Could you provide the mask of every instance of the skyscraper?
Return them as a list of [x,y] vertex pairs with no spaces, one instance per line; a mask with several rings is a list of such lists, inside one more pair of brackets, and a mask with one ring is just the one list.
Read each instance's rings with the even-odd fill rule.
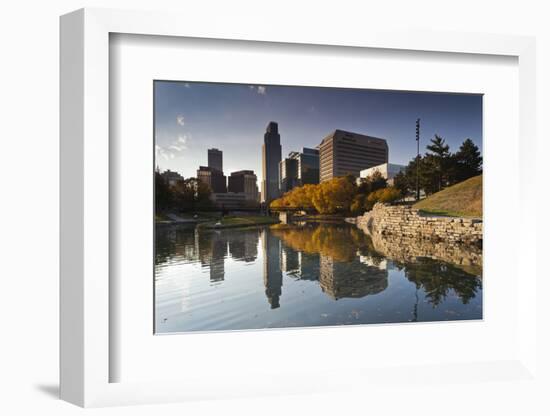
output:
[[252,170],[240,170],[242,171],[232,172],[228,179],[228,192],[239,193],[244,193],[249,200],[257,201],[258,197],[257,177]]
[[261,193],[262,201],[268,204],[274,199],[279,198],[279,163],[281,160],[281,155],[282,151],[280,141],[280,136],[278,132],[278,123],[271,121],[266,128],[266,132],[264,135],[264,142],[262,146],[262,169],[263,177]]
[[291,152],[289,155],[290,158],[295,158],[298,162],[298,178],[300,182],[300,185],[311,184],[319,184],[319,150],[304,147],[301,152]]
[[211,167],[200,166],[197,172],[197,179],[202,182],[208,185],[213,193],[227,193],[226,177],[223,172]]
[[222,151],[215,148],[211,148],[213,149],[208,149],[208,167],[211,168],[219,170],[221,172],[223,172],[223,153]]
[[388,146],[385,139],[378,138],[350,132],[340,130],[336,130],[324,138],[319,146],[320,154],[320,182],[329,180],[335,177],[343,176],[351,174],[358,178],[361,170],[367,169],[388,162]]
[[295,187],[299,185],[298,178],[298,160],[291,158],[284,158],[279,164],[279,189],[281,194],[287,192],[291,190]]

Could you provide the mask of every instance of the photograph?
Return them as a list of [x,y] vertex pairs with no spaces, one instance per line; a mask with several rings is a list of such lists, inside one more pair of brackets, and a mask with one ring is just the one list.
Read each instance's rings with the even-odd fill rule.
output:
[[157,80],[153,82],[154,102],[154,218],[154,334],[425,322],[483,320],[482,243],[483,239],[483,94],[430,91],[409,91],[307,86]]

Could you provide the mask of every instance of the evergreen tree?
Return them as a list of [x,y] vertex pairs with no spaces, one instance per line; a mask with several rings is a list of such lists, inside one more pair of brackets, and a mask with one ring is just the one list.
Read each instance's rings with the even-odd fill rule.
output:
[[445,140],[440,136],[436,134],[427,147],[427,149],[430,153],[426,154],[428,163],[427,167],[429,171],[423,173],[433,175],[430,181],[434,192],[436,192],[442,189],[449,184],[451,163],[451,156],[449,150],[449,146],[445,144]]
[[455,154],[457,174],[457,181],[462,181],[474,176],[481,174],[482,170],[482,158],[479,149],[471,139],[467,138],[462,144],[458,151]]

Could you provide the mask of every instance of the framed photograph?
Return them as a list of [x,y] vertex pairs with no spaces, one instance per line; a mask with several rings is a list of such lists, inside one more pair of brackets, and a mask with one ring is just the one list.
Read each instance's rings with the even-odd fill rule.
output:
[[[389,91],[343,88],[215,83],[155,80],[154,84],[155,202],[155,334],[201,331],[235,330],[482,319],[482,94]],[[421,119],[432,134],[422,140]]]
[[[529,161],[534,149],[534,41],[530,38],[473,34],[437,34],[344,30],[340,33],[279,31],[273,24],[245,36],[233,34],[229,25],[208,28],[185,17],[168,14],[86,9],[61,17],[61,397],[82,407],[292,393],[314,393],[366,388],[376,390],[398,379],[401,385],[429,389],[430,382],[536,382],[536,271],[533,263],[535,220],[529,213]],[[518,227],[509,227],[510,216],[516,216]]]

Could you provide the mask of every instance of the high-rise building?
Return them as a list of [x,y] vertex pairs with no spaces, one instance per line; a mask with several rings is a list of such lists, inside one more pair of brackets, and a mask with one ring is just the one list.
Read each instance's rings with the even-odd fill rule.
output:
[[169,187],[174,187],[183,182],[184,180],[183,176],[176,172],[172,171],[168,169],[162,173],[161,172],[161,176]]
[[232,172],[228,179],[228,192],[239,193],[244,193],[247,199],[257,201],[258,197],[257,175],[251,170],[240,170],[242,171]]
[[223,172],[217,169],[209,167],[200,166],[197,172],[197,179],[202,182],[208,185],[213,193],[227,193],[226,177]]
[[268,204],[273,200],[279,197],[279,163],[281,160],[281,151],[280,136],[278,130],[278,123],[271,121],[266,128],[266,132],[264,135],[264,142],[262,146],[262,171],[263,177],[261,193],[262,201]]
[[349,174],[359,177],[360,171],[378,165],[388,162],[388,147],[385,139],[378,138],[350,132],[340,130],[336,130],[323,139],[319,146],[320,160],[320,182],[329,180],[333,178]]
[[219,170],[221,172],[223,172],[223,153],[222,151],[215,148],[211,148],[213,149],[208,149],[208,167]]
[[294,151],[289,153],[288,158],[283,159],[279,164],[279,188],[281,193],[287,192],[291,190],[295,187],[307,184],[319,184],[319,152],[317,149],[303,148],[301,152]]
[[279,189],[281,194],[289,191],[295,187],[299,185],[298,174],[298,160],[291,158],[284,158],[279,164]]
[[289,158],[297,160],[297,175],[300,185],[311,184],[319,184],[319,150],[304,147],[301,152],[292,152],[289,154]]

